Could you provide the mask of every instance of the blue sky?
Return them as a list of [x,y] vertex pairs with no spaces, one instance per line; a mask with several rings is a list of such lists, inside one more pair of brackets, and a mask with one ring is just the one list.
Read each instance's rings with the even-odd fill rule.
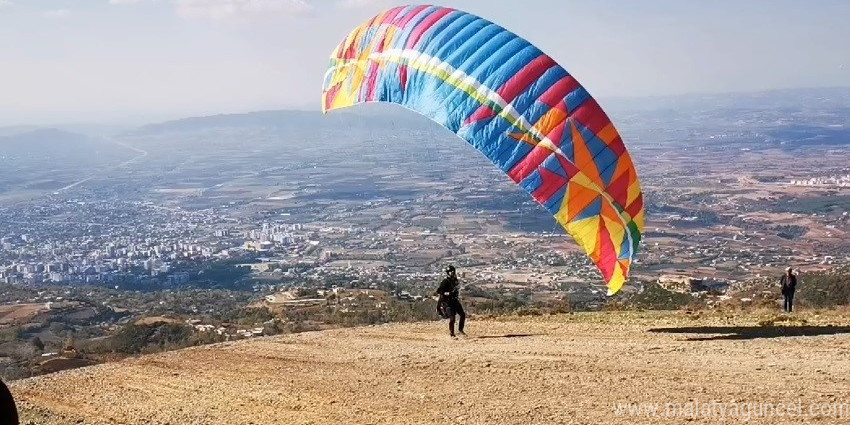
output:
[[[195,115],[277,108],[319,109],[321,78],[331,50],[348,31],[381,10],[404,2],[381,0],[0,0],[0,125],[82,122],[138,122]],[[458,8],[489,18],[527,38],[559,61],[597,97],[609,97],[747,91],[779,88],[850,86],[850,24],[850,0],[565,0],[458,0],[431,2]]]

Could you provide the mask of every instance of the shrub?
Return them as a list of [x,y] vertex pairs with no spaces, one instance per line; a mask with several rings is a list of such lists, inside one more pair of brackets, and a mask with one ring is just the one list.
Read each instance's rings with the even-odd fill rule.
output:
[[112,339],[112,346],[114,351],[127,354],[135,354],[146,352],[162,351],[168,349],[189,346],[189,339],[192,334],[191,328],[185,325],[176,323],[160,323],[153,325],[143,325],[129,324],[123,327]]

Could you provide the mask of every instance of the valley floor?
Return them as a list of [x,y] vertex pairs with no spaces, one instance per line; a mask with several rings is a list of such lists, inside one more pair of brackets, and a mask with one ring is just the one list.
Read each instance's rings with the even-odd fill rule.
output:
[[818,418],[822,424],[850,421],[850,313],[802,313],[791,320],[775,313],[642,313],[580,313],[555,316],[469,320],[467,339],[452,340],[446,335],[445,322],[398,324],[287,335],[207,346],[138,358],[13,382],[10,387],[19,401],[24,424],[351,424],[581,424],[681,422],[711,423],[752,419],[760,423],[794,423]]

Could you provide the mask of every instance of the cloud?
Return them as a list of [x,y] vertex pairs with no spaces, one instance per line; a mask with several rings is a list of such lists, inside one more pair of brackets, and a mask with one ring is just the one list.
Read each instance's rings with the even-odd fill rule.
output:
[[109,3],[114,5],[125,4],[132,4],[139,3],[146,0],[109,0]]
[[45,12],[45,16],[49,18],[58,19],[63,19],[68,17],[71,13],[71,11],[67,9],[52,9]]
[[217,22],[246,22],[261,19],[300,16],[312,11],[313,7],[304,0],[176,0],[177,13],[181,17],[187,19],[199,19]]
[[10,0],[0,0],[0,7],[11,6],[15,4]]

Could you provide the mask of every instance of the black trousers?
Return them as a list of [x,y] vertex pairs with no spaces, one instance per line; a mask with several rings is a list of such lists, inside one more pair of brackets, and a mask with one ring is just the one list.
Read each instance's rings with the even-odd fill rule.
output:
[[790,292],[783,294],[784,296],[784,311],[787,312],[792,312],[793,306],[793,304],[794,292]]
[[458,331],[462,333],[464,330],[466,316],[463,307],[458,299],[451,299],[446,302],[446,307],[449,318],[449,327],[450,335],[455,336],[455,319],[456,315],[459,316]]

